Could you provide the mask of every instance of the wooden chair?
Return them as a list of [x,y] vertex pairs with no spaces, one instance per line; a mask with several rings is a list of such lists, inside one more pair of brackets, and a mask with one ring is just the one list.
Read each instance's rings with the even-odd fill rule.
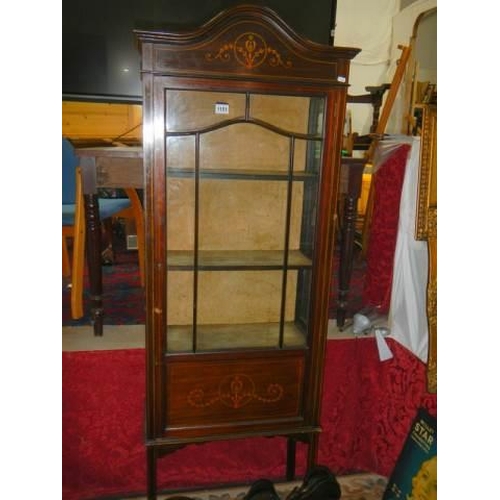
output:
[[[86,230],[81,169],[77,166],[78,162],[72,144],[67,139],[63,138],[63,187],[62,220],[62,265],[64,277],[71,277],[71,315],[74,320],[83,317],[83,295],[85,248],[85,236]],[[145,281],[144,262],[144,228],[142,204],[135,189],[125,189],[128,198],[99,198],[99,205],[101,222],[111,217],[131,219],[135,221],[137,231],[138,251],[141,285],[144,286]],[[70,263],[67,238],[73,238],[72,262]],[[72,198],[71,191],[75,194]]]

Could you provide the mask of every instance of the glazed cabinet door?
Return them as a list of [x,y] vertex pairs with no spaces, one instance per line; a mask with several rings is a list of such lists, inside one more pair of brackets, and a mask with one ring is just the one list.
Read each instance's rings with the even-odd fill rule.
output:
[[143,118],[147,264],[146,325],[147,380],[146,427],[148,458],[148,498],[156,498],[156,461],[160,453],[169,453],[188,443],[261,436],[287,436],[287,478],[294,478],[296,440],[308,444],[307,464],[310,468],[317,460],[320,408],[328,317],[328,300],[332,263],[335,214],[342,132],[350,61],[360,50],[315,44],[299,36],[269,8],[239,4],[193,30],[137,31],[141,46],[144,107]]
[[305,95],[263,94],[248,91],[210,90],[183,88],[164,88],[165,134],[164,166],[154,177],[165,183],[164,243],[166,263],[166,327],[164,348],[166,355],[239,350],[306,348],[310,341],[310,315],[312,272],[315,255],[316,227],[323,142],[323,124],[324,96]]

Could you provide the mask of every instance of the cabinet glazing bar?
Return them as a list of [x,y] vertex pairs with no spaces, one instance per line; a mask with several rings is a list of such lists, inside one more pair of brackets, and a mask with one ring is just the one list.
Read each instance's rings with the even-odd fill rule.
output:
[[200,166],[200,133],[196,133],[195,138],[195,190],[194,201],[195,205],[194,236],[194,262],[193,285],[193,321],[192,325],[193,331],[192,339],[193,343],[192,348],[193,352],[197,352],[197,330],[198,320],[197,316],[198,304],[198,278],[199,250],[199,208],[200,178],[199,174]]
[[286,313],[287,282],[288,272],[289,243],[290,241],[290,227],[292,196],[292,176],[294,168],[294,163],[295,141],[293,135],[290,139],[289,150],[288,169],[287,196],[287,200],[285,224],[284,253],[284,262],[282,274],[282,288],[281,303],[280,320],[279,343],[279,347],[282,348],[284,339],[284,328]]

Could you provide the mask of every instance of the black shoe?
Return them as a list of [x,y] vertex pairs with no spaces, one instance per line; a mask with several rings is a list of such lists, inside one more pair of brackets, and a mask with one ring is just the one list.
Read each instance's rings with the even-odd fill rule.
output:
[[244,500],[281,500],[275,489],[273,484],[270,480],[266,479],[259,479],[252,484],[247,494],[245,495]]
[[296,488],[287,496],[286,500],[337,500],[341,498],[341,491],[339,483],[333,473],[325,466],[321,466],[319,465],[312,468],[305,477],[301,486]]

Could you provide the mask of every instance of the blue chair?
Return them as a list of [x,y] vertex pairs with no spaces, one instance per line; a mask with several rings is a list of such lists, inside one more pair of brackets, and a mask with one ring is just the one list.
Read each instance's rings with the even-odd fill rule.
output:
[[[83,317],[83,291],[85,252],[85,219],[81,170],[78,165],[78,158],[70,141],[63,137],[62,142],[62,258],[63,276],[71,278],[71,315],[74,320]],[[141,283],[144,287],[144,229],[142,205],[135,189],[125,189],[128,198],[99,198],[99,210],[101,222],[111,217],[132,218],[136,223]],[[67,238],[73,238],[73,248],[71,265],[69,256]]]

